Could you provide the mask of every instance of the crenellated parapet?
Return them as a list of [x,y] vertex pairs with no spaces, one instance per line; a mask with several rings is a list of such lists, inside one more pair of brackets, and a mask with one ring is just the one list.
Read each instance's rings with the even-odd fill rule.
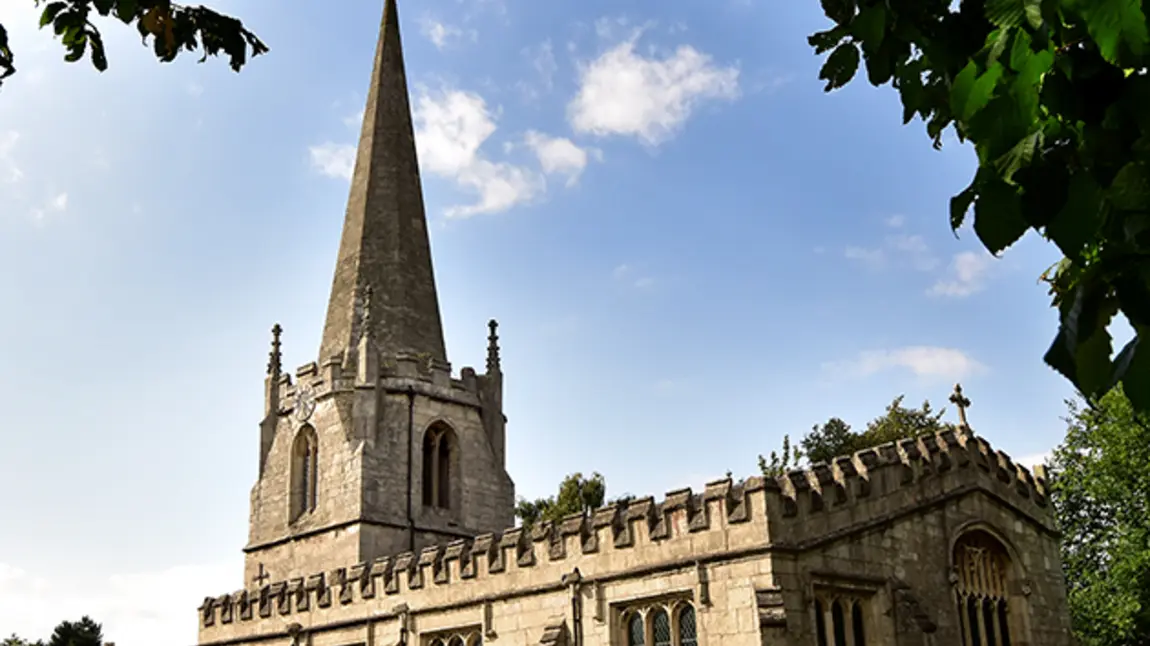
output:
[[[802,549],[889,521],[895,517],[977,491],[999,498],[1039,524],[1053,529],[1045,479],[1032,474],[980,437],[951,431],[885,444],[774,478],[754,477],[736,482],[728,478],[708,483],[700,493],[688,488],[668,492],[661,501],[651,497],[617,502],[598,509],[526,529],[518,527],[404,553],[205,600],[200,610],[203,627],[327,609],[397,595],[433,594],[445,586],[473,586],[496,577],[514,577],[526,570],[555,569],[542,579],[555,581],[576,565],[586,578],[614,572],[619,562],[611,553],[648,552],[635,562],[682,560],[686,564],[718,557],[736,545],[741,549]],[[502,585],[522,585],[526,579],[518,578]]]

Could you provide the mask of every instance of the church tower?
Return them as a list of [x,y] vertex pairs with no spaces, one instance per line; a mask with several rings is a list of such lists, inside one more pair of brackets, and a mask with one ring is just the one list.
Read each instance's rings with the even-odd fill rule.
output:
[[280,359],[281,329],[275,327],[265,390],[265,418],[261,424],[258,479],[252,490],[249,541],[245,549],[245,584],[290,579],[429,545],[507,528],[513,524],[514,486],[505,469],[505,417],[502,411],[502,377],[495,321],[489,323],[487,366],[483,375],[467,367],[454,379],[446,355],[429,244],[395,0],[386,1],[318,360],[301,367],[293,377],[283,372]]

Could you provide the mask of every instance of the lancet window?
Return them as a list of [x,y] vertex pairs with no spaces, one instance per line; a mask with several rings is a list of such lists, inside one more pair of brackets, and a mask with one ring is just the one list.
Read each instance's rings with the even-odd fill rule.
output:
[[620,615],[621,619],[620,628],[625,638],[625,646],[698,646],[698,636],[695,610],[690,602],[685,600],[673,600],[646,604],[627,608]]
[[452,454],[454,447],[454,434],[446,425],[436,425],[428,429],[424,434],[422,479],[423,493],[423,502],[424,506],[446,509],[450,508]]
[[991,535],[983,531],[975,531],[962,536],[955,547],[954,559],[956,576],[955,595],[958,616],[964,646],[1010,646],[1012,642],[1009,623],[1009,604],[1008,585],[1011,573],[1010,559],[1003,545]]
[[814,608],[817,646],[866,646],[866,606],[868,598],[857,593],[829,589],[816,591]]
[[483,642],[482,636],[478,627],[472,627],[461,629],[437,633],[426,636],[423,640],[424,646],[482,646]]
[[304,515],[315,510],[317,504],[318,484],[318,438],[314,429],[309,425],[305,425],[298,431],[292,447],[291,490],[290,494],[291,508],[291,520],[295,521]]

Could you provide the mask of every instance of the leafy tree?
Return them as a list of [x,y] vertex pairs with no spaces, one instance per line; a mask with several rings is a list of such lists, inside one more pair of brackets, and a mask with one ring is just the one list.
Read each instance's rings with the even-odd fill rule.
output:
[[[807,38],[818,55],[829,52],[820,73],[828,92],[849,84],[862,64],[872,86],[890,84],[901,96],[904,124],[921,117],[935,148],[941,148],[943,131],[953,124],[960,141],[972,140],[980,165],[970,185],[950,200],[950,225],[957,233],[973,204],[974,233],[992,254],[1000,254],[1032,229],[1059,247],[1064,259],[1043,274],[1060,315],[1060,328],[1044,360],[1093,400],[1121,382],[1136,411],[1150,411],[1150,178],[1150,37],[1144,0],[820,0],[834,26]],[[1136,330],[1136,337],[1113,358],[1109,325],[1121,311]]]
[[34,642],[22,639],[13,633],[11,636],[0,641],[0,646],[44,646],[43,640],[38,640]]
[[55,628],[47,646],[102,646],[103,642],[102,626],[87,616],[83,616],[78,622],[63,621]]
[[799,467],[800,461],[804,459],[809,463],[827,463],[838,457],[890,442],[954,428],[952,424],[941,421],[945,409],[934,412],[929,401],[924,401],[922,408],[907,408],[902,405],[904,397],[900,395],[888,405],[884,414],[872,420],[862,432],[856,432],[845,422],[839,418],[832,418],[821,426],[815,425],[810,432],[800,440],[801,449],[791,445],[789,436],[784,436],[781,456],[772,451],[769,461],[760,455],[759,466],[764,476],[772,477],[782,475],[789,470]]
[[1150,470],[1150,415],[1136,413],[1121,388],[1117,388],[1093,405],[1070,401],[1067,436],[1050,461],[1050,495],[1062,533],[1062,558],[1074,631],[1083,646],[1150,646]]
[[556,496],[529,501],[521,498],[517,503],[516,514],[521,520],[524,527],[529,528],[539,521],[558,521],[567,516],[577,513],[586,513],[604,505],[606,497],[606,483],[602,475],[596,472],[590,478],[586,478],[579,472],[567,476],[561,483]]
[[[162,62],[171,62],[183,51],[202,51],[201,63],[210,56],[227,55],[234,71],[239,71],[248,59],[267,52],[267,46],[239,20],[202,6],[189,7],[166,0],[34,0],[37,7],[43,6],[40,21],[41,28],[51,25],[66,50],[65,61],[76,62],[88,54],[92,63],[99,72],[106,70],[108,63],[102,35],[92,20],[96,15],[115,18],[127,25],[135,25],[144,43],[151,37],[154,55]],[[16,72],[15,56],[10,47],[6,29],[0,23],[0,83]]]

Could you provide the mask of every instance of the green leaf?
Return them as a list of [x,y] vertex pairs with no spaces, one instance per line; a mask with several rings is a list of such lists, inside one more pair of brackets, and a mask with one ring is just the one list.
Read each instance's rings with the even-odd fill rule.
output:
[[116,15],[123,23],[128,24],[135,18],[138,10],[138,0],[118,0],[116,8]]
[[1116,361],[1116,373],[1120,369],[1123,388],[1134,409],[1146,413],[1150,413],[1150,341],[1146,341],[1150,333],[1150,328],[1143,327],[1138,329],[1136,338],[1129,343],[1119,355]]
[[104,45],[101,34],[93,28],[89,30],[88,34],[91,45],[91,60],[95,68],[100,72],[106,71],[108,66]]
[[1011,40],[1011,32],[1006,29],[999,29],[992,32],[988,38],[990,42],[990,47],[987,60],[988,65],[998,62],[1007,45]]
[[815,49],[815,54],[820,55],[830,50],[839,45],[843,38],[849,34],[849,28],[840,25],[828,30],[815,33],[808,37],[808,44]]
[[1051,367],[1073,383],[1077,383],[1077,369],[1074,355],[1070,349],[1070,333],[1065,327],[1060,325],[1058,333],[1044,357],[1044,361]]
[[986,0],[984,10],[986,19],[996,26],[1002,28],[1010,28],[1021,24],[1025,16],[1024,0]]
[[1150,205],[1150,165],[1144,162],[1130,162],[1121,168],[1115,177],[1107,193],[1110,203],[1120,210],[1133,211],[1143,211]]
[[977,236],[991,253],[997,255],[1021,238],[1028,228],[1028,224],[1022,216],[1020,198],[1014,187],[997,178],[993,178],[980,184],[978,197],[975,203],[975,218],[974,229]]
[[1030,164],[1037,148],[1042,147],[1043,131],[1037,131],[1028,135],[1021,140],[1005,154],[998,158],[994,163],[1002,179],[1008,182],[1012,180],[1015,173],[1020,169]]
[[855,18],[852,24],[852,33],[856,39],[862,41],[864,49],[871,51],[877,50],[882,44],[886,29],[886,9],[884,4],[878,3],[863,8]]
[[1150,284],[1135,272],[1126,272],[1115,279],[1115,291],[1122,311],[1133,325],[1143,327],[1150,327]]
[[1084,20],[1089,33],[1096,43],[1102,56],[1112,64],[1118,65],[1120,57],[1124,54],[1142,56],[1149,38],[1147,29],[1146,18],[1141,7],[1141,0],[1090,0],[1077,3],[1079,12]]
[[1098,329],[1083,342],[1079,343],[1075,356],[1077,383],[1078,387],[1087,395],[1093,397],[1099,397],[1109,390],[1113,372],[1113,365],[1111,361],[1112,347],[1112,339],[1110,334],[1104,327]]
[[1011,69],[1017,72],[1023,69],[1032,54],[1031,45],[1031,40],[1028,34],[1022,30],[1016,30],[1011,49],[1009,64]]
[[107,16],[115,4],[115,0],[94,0],[94,5],[98,13],[102,16]]
[[1052,240],[1067,257],[1072,258],[1078,257],[1082,250],[1095,236],[1101,223],[1102,194],[1100,188],[1089,173],[1077,172],[1070,178],[1067,202],[1046,228],[1046,236]]
[[975,190],[975,181],[972,184],[958,194],[952,197],[950,201],[950,222],[952,231],[956,232],[962,225],[973,201],[976,195]]
[[828,57],[820,71],[819,78],[827,81],[824,91],[828,92],[844,86],[851,81],[858,69],[860,55],[856,46],[852,43],[842,43]]
[[1003,72],[1002,65],[995,63],[988,67],[984,73],[978,75],[977,66],[972,60],[959,74],[955,79],[951,91],[951,107],[956,119],[963,121],[968,120],[988,103]]
[[856,7],[855,0],[821,0],[822,7],[826,16],[836,23],[843,24],[848,23],[854,15]]
[[1111,340],[1107,327],[1118,310],[1117,301],[1108,294],[1106,284],[1096,278],[1078,283],[1062,317],[1062,325],[1066,331],[1067,348],[1073,355],[1075,367],[1074,384],[1089,397],[1101,396],[1110,386],[1113,369],[1110,357],[1112,351]]
[[42,28],[53,22],[57,16],[68,5],[64,2],[60,1],[61,2],[52,2],[46,6],[41,14],[39,26]]
[[1024,7],[1027,20],[1031,27],[1038,30],[1042,27],[1044,20],[1042,13],[1042,0],[1023,0]]

